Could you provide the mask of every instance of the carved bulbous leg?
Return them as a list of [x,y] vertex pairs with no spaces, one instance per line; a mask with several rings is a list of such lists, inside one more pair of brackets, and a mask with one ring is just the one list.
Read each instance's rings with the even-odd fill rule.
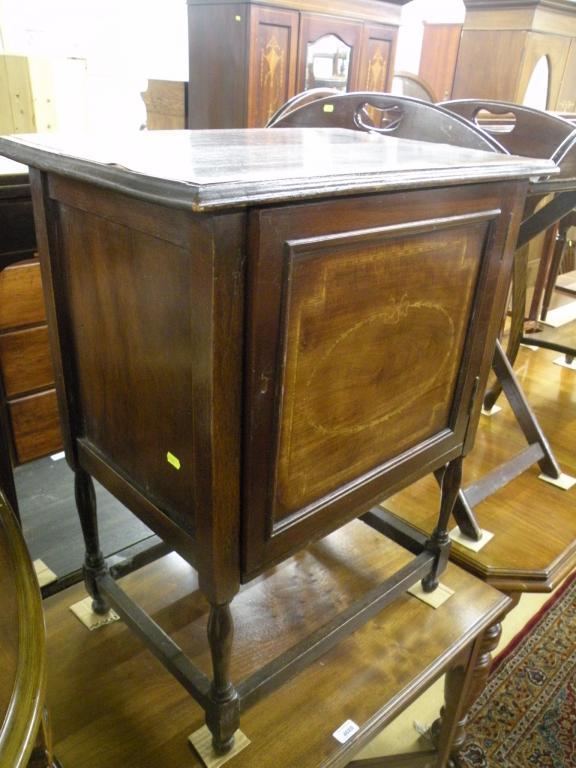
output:
[[234,629],[233,620],[229,603],[219,605],[212,605],[208,623],[208,638],[212,655],[213,677],[210,701],[210,705],[206,712],[206,722],[212,734],[214,750],[219,754],[224,754],[232,748],[234,741],[234,735],[239,725],[239,702],[238,695],[230,679],[230,663]]
[[96,500],[92,478],[83,469],[77,469],[75,475],[75,498],[85,544],[84,578],[87,590],[93,599],[92,608],[95,613],[102,615],[109,611],[109,605],[99,590],[96,577],[106,569],[105,561],[100,546],[97,521]]
[[[487,628],[482,637],[480,649],[472,675],[472,679],[452,743],[451,754],[453,760],[458,764],[458,755],[466,741],[466,727],[470,709],[485,687],[492,665],[492,653],[499,643],[502,631],[501,620]],[[440,731],[441,721],[445,714],[449,702],[452,702],[459,692],[460,681],[458,677],[459,670],[447,672],[445,679],[445,695],[446,707],[442,708],[439,719],[432,726],[432,736],[436,738]],[[514,593],[510,595],[514,601],[508,612],[517,604],[521,593]]]

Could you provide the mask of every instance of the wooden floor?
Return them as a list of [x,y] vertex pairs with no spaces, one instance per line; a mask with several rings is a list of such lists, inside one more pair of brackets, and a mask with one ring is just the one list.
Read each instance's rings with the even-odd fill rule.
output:
[[[198,722],[198,709],[174,681],[160,669],[158,662],[122,627],[104,629],[97,637],[86,632],[66,608],[82,596],[78,586],[45,601],[50,662],[49,695],[56,747],[65,768],[181,768],[198,765],[186,744],[186,736]],[[565,472],[576,476],[576,372],[551,364],[557,353],[522,349],[515,369]],[[205,606],[196,591],[196,576],[177,556],[172,555],[127,578],[135,593],[143,597],[147,608],[186,648],[195,648],[206,664],[206,656],[198,651],[203,642]],[[550,525],[550,510],[561,510],[566,522],[571,519],[576,531],[576,488],[564,493],[538,480],[536,467],[481,504],[482,524],[500,514],[521,515],[525,509],[538,510],[542,528]],[[522,446],[522,440],[506,406],[500,415],[482,420],[476,447],[467,461],[466,475],[469,480],[492,468],[498,459]],[[435,483],[426,481],[394,498],[391,504],[410,504],[415,509],[437,505],[438,492]],[[308,611],[301,599],[296,576],[292,588],[284,595],[293,610]],[[276,638],[281,631],[285,605],[276,604],[273,614]],[[259,763],[252,768],[299,768],[292,764],[268,766]],[[536,524],[532,534],[537,542],[540,532]],[[332,590],[330,599],[338,602],[339,598]],[[301,566],[306,567],[306,555],[302,555]],[[242,599],[250,599],[249,587]],[[120,632],[124,638],[121,644],[116,638]]]

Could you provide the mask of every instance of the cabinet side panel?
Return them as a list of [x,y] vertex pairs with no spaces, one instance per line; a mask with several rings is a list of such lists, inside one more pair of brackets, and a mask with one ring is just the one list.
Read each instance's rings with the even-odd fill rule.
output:
[[456,68],[452,97],[501,100],[515,102],[518,94],[518,82],[526,41],[526,34],[512,31],[470,31],[464,30],[461,39]]
[[192,484],[194,457],[188,436],[191,431],[192,393],[190,302],[190,256],[184,249],[113,221],[61,204],[59,208],[63,261],[68,289],[70,320],[77,373],[83,437],[109,462],[171,517],[184,517],[188,530],[193,524],[193,491]]
[[189,98],[188,102],[189,128],[196,129],[219,128],[238,128],[246,126],[246,81],[247,17],[248,9],[245,4],[227,5],[188,6],[189,30]]

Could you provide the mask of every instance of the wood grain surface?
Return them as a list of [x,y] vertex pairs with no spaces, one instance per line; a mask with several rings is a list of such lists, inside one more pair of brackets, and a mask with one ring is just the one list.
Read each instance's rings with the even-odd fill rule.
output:
[[[454,560],[499,588],[514,591],[548,591],[576,565],[576,500],[575,489],[563,491],[538,479],[539,468],[535,466],[477,506],[476,511],[480,525],[496,535],[478,554],[455,544],[451,552]],[[574,450],[574,424],[567,414],[574,408],[576,394],[573,372],[551,364],[558,353],[545,350],[533,351],[522,349],[516,366],[521,386],[530,402],[564,472],[576,477],[576,462]],[[470,483],[525,447],[526,443],[507,404],[503,399],[503,412],[493,417],[482,417],[478,445],[464,465],[464,485]],[[420,530],[430,531],[433,523],[432,517],[426,510],[427,499],[437,492],[434,481],[427,478],[387,501],[385,506],[401,517],[412,521]]]
[[[436,611],[407,594],[287,684],[243,714],[242,729],[253,743],[232,761],[241,768],[275,765],[279,768],[314,768],[347,765],[353,754],[417,694],[488,620],[508,605],[505,597],[451,565],[442,580],[457,593]],[[57,750],[62,762],[80,768],[100,768],[104,759],[108,768],[201,765],[186,743],[187,736],[203,724],[203,713],[121,623],[88,634],[67,608],[82,593],[79,586],[47,601],[51,701]],[[244,676],[329,619],[369,587],[375,585],[409,559],[410,555],[357,521],[266,574],[239,594],[233,605],[236,632],[232,657],[232,679]],[[210,665],[205,633],[208,607],[198,590],[194,572],[173,554],[122,581],[126,591],[139,601],[206,671]],[[360,725],[362,732],[341,748],[331,734],[348,718]],[[80,703],[76,691],[83,690]]]

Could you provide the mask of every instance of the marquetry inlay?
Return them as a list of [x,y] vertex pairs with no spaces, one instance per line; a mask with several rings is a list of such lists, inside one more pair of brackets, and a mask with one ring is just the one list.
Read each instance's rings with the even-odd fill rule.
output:
[[[354,237],[291,244],[284,304],[284,362],[276,491],[276,522],[296,512],[361,473],[383,464],[386,460],[451,426],[450,416],[477,271],[487,227],[486,222],[405,237],[376,236],[370,241],[359,241]],[[322,454],[322,467],[312,458]],[[407,272],[413,276],[409,284],[405,279]]]

